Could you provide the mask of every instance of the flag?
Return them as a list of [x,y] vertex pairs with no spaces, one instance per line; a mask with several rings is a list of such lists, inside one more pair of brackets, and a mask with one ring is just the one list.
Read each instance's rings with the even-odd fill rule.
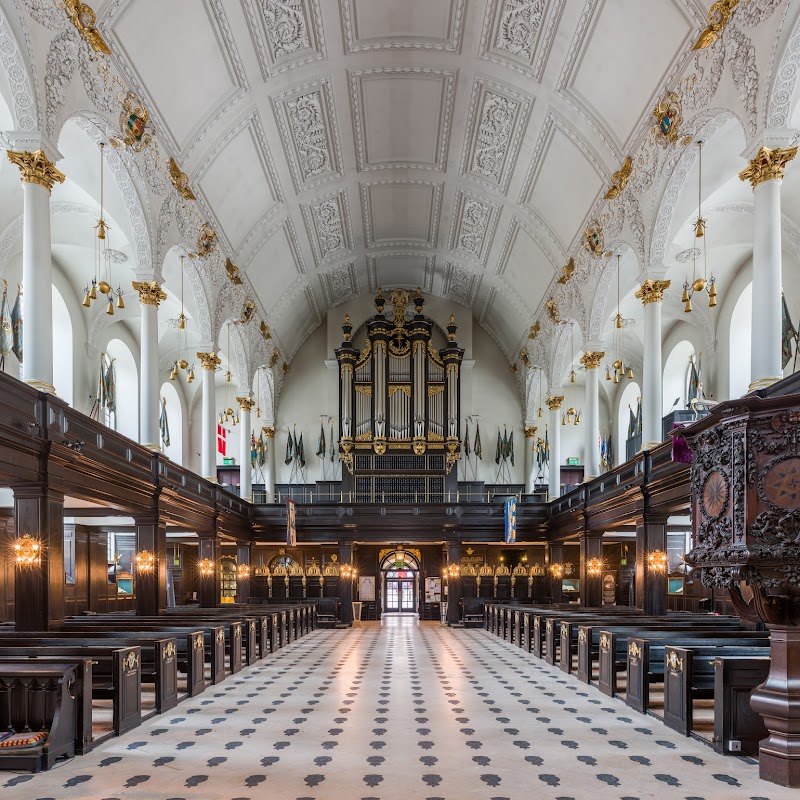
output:
[[301,468],[304,468],[306,463],[305,461],[303,439],[303,434],[301,430],[299,441],[296,446],[297,458],[300,464]]
[[260,434],[257,444],[257,460],[259,467],[263,467],[265,463],[266,459],[266,445],[264,440],[263,431]]
[[480,435],[479,423],[476,423],[476,430],[473,450],[477,458],[482,459],[482,445]]
[[610,432],[606,441],[606,449],[607,467],[612,468],[614,463],[613,450],[612,435]]
[[331,424],[330,431],[330,444],[329,457],[332,464],[335,459],[336,449],[335,444],[334,433],[334,429],[333,424]]
[[699,375],[695,363],[693,355],[690,355],[690,375],[688,384],[687,399],[687,408],[691,407],[691,404],[693,400],[699,399]]
[[285,464],[288,465],[291,463],[294,457],[294,445],[293,440],[292,433],[287,427],[287,433],[288,433],[286,449],[285,458]]
[[503,451],[503,445],[502,441],[499,427],[498,426],[497,439],[496,450],[495,463],[499,465],[502,457]]
[[227,456],[227,430],[223,426],[218,424],[217,427],[217,452],[224,457]]
[[602,466],[607,466],[607,454],[606,452],[607,444],[605,436],[605,432],[604,430],[599,442],[600,452],[600,461]]
[[317,450],[315,454],[324,461],[326,454],[326,443],[324,429],[322,422],[321,421],[320,429],[320,433],[319,437]]
[[635,435],[636,429],[636,416],[633,411],[629,403],[629,417],[628,434],[627,438],[630,439]]
[[258,449],[257,442],[254,433],[255,432],[251,432],[251,447],[250,456],[251,468],[255,467],[258,460]]
[[515,465],[514,440],[513,439],[514,434],[513,429],[508,438],[508,456],[510,459],[512,467]]
[[792,342],[794,342],[796,349],[798,344],[798,332],[791,320],[785,297],[785,295],[782,295],[782,367],[784,370],[792,357]]
[[0,307],[0,361],[4,361],[5,357],[12,351],[13,343],[13,338],[11,317],[8,305],[7,290],[7,286],[4,281],[4,285]]
[[544,452],[544,463],[549,465],[550,456],[548,431],[547,427],[545,431]]
[[516,541],[516,498],[510,498],[505,501],[504,516],[504,541],[508,544],[514,544]]
[[466,429],[464,442],[463,449],[465,457],[468,458],[470,455],[469,430],[469,424],[467,421],[466,425]]
[[642,434],[642,398],[638,396],[637,401],[636,423],[635,434]]
[[20,364],[23,363],[23,349],[22,292],[18,287],[18,292],[16,300],[11,312],[11,320],[13,336],[13,342],[12,349]]
[[164,447],[170,447],[170,436],[168,418],[167,414],[166,399],[162,397],[161,402],[161,408],[159,424],[161,439]]
[[[104,403],[109,413],[116,412],[116,395],[114,359],[109,357],[107,364],[103,381],[104,385],[105,397]],[[103,368],[103,362],[106,356],[101,356],[101,371]]]

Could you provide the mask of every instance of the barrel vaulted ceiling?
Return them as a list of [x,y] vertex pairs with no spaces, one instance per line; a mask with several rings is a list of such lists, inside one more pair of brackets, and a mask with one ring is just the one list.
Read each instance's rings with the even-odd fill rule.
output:
[[[606,191],[628,155],[635,155],[632,185],[639,197],[677,168],[690,175],[693,161],[675,149],[664,154],[650,141],[653,106],[691,68],[698,76],[689,98],[697,115],[714,96],[725,57],[733,63],[750,44],[744,35],[704,52],[693,68],[692,44],[708,22],[708,3],[697,0],[118,0],[96,1],[97,26],[111,50],[113,66],[146,106],[165,155],[174,156],[197,199],[198,212],[217,231],[221,254],[232,259],[287,361],[334,306],[382,287],[418,287],[467,307],[512,360],[555,289],[568,296],[570,288],[555,283],[571,256],[576,256],[579,273],[604,269],[583,250],[584,229],[603,211]],[[629,276],[648,268],[660,199],[640,204],[632,196],[604,217],[617,223],[617,241],[636,240]],[[581,306],[587,337],[599,339],[605,324],[578,290],[563,305]],[[740,16],[749,31],[769,17],[782,0],[751,0]],[[162,221],[181,210],[165,202],[153,220],[156,255],[164,256]],[[722,85],[755,116],[749,93],[766,91],[757,85]],[[216,293],[229,290],[221,260]],[[50,0],[28,0],[35,7]]]

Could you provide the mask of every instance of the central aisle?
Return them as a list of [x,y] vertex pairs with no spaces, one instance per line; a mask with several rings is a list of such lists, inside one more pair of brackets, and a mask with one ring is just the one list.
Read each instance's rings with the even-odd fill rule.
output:
[[670,732],[659,721],[644,717],[483,631],[456,630],[406,617],[391,617],[347,631],[322,630],[301,639],[279,653],[91,753],[38,776],[0,774],[0,784],[15,800],[89,798],[184,798],[306,800],[465,800],[652,798],[750,800],[795,798],[797,793],[758,781],[756,764],[719,756],[699,743]]

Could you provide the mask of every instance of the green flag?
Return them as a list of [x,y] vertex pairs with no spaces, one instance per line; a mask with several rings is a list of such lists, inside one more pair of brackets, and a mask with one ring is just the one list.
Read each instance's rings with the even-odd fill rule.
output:
[[782,368],[785,369],[792,357],[792,342],[795,342],[795,348],[797,348],[798,338],[798,332],[791,320],[785,297],[785,295],[782,295]]
[[482,446],[480,434],[479,423],[476,423],[476,430],[473,450],[476,456],[482,461]]
[[334,430],[333,423],[331,423],[330,432],[330,444],[329,457],[332,464],[335,460],[336,450],[334,435]]
[[13,343],[13,338],[11,316],[8,304],[7,291],[7,286],[4,285],[0,307],[0,363],[4,362],[6,356],[12,351]]
[[170,436],[169,427],[166,404],[166,399],[162,397],[161,404],[161,410],[159,422],[160,432],[161,437],[164,447],[170,447]]
[[259,466],[262,467],[264,466],[266,459],[266,448],[263,434],[263,430],[259,436],[257,444],[257,461]]
[[285,458],[285,464],[288,465],[291,463],[294,457],[294,447],[292,433],[287,427],[287,434],[288,434],[286,447]]
[[321,421],[320,429],[320,433],[318,442],[318,446],[315,454],[321,459],[324,460],[326,453],[326,443],[324,429],[322,422]]
[[503,451],[503,445],[502,441],[499,427],[498,426],[497,439],[496,449],[495,464],[499,465],[502,457]]
[[699,399],[699,374],[693,356],[690,355],[690,375],[688,384],[687,401],[686,406],[690,407],[693,400]]
[[21,365],[23,362],[23,345],[22,294],[21,289],[18,289],[18,294],[11,312],[11,319],[13,338],[12,350]]
[[513,437],[514,435],[513,428],[508,438],[508,456],[510,459],[512,467],[515,465],[514,440]]
[[642,422],[643,418],[642,413],[642,399],[640,396],[637,400],[636,425],[635,432],[637,434],[642,434]]
[[468,458],[470,455],[469,429],[469,424],[467,421],[466,427],[464,443],[463,447],[464,451],[464,455]]
[[629,403],[629,417],[628,434],[627,438],[632,439],[636,432],[636,416],[633,411]]
[[304,468],[306,463],[304,454],[303,433],[301,432],[298,445],[297,443],[297,457],[300,463],[301,468]]

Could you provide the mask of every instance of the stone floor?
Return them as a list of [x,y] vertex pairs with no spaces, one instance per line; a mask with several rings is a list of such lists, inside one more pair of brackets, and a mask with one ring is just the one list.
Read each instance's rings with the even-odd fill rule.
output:
[[444,800],[619,799],[702,800],[796,800],[800,794],[759,781],[755,761],[718,756],[706,746],[668,731],[659,721],[644,717],[481,630],[455,630],[407,617],[391,617],[347,631],[318,631],[190,701],[92,752],[37,776],[2,773],[0,795],[15,800],[89,798],[161,799],[182,798],[309,800]]

